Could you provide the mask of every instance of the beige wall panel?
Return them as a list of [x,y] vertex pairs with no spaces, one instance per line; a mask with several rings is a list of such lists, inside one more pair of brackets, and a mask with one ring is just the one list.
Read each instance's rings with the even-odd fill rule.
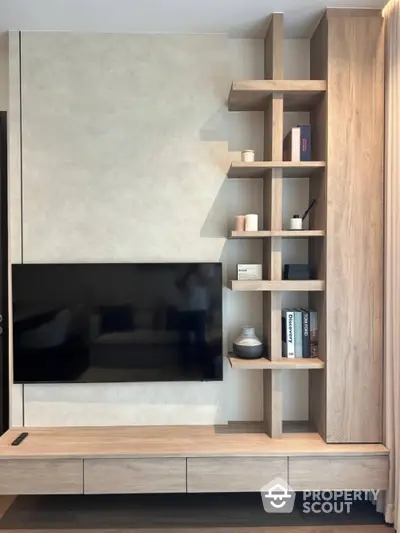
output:
[[225,241],[226,220],[221,227],[223,213],[210,215],[229,166],[228,142],[219,142],[213,121],[224,106],[229,91],[227,38],[222,36],[148,36],[110,34],[22,33],[23,168],[23,226],[24,262],[101,261],[218,261]]
[[11,389],[11,395],[10,421],[10,427],[22,427],[24,424],[24,411],[23,384],[12,384]]
[[9,33],[9,73],[8,71],[9,83],[8,120],[8,157],[9,189],[8,193],[10,254],[10,259],[12,263],[20,263],[22,260],[21,207],[21,128],[20,120],[21,116],[20,111],[20,65],[19,42],[19,32],[14,31]]
[[9,94],[9,34],[6,32],[2,32],[0,35],[0,111],[7,111],[9,106],[8,98]]

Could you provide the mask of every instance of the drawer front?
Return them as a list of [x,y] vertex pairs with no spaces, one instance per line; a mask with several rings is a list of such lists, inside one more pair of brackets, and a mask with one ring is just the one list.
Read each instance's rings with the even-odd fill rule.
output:
[[13,460],[0,460],[0,494],[3,495],[11,494],[16,495],[37,495],[83,494],[83,461],[78,459],[55,460],[13,459]]
[[186,492],[186,458],[156,458],[154,459],[90,459],[84,461],[84,494],[122,494],[145,493],[175,493]]
[[265,485],[277,478],[287,480],[287,458],[283,457],[271,458],[254,458],[240,457],[234,458],[221,457],[217,458],[188,458],[187,463],[187,480],[188,492],[246,492],[259,491]]
[[351,457],[309,458],[295,457],[289,458],[289,485],[296,491],[312,490],[358,490],[378,489],[385,490],[388,486],[388,479],[389,463],[388,456],[365,456],[361,457]]

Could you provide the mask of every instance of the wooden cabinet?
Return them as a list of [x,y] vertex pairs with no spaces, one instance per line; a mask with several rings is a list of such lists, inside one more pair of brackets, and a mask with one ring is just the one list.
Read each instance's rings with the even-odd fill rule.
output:
[[182,458],[124,459],[89,459],[84,461],[84,494],[160,493],[186,492],[186,459]]
[[388,456],[373,456],[343,457],[335,456],[330,458],[302,457],[293,457],[289,458],[289,484],[294,490],[299,491],[311,490],[315,491],[320,490],[385,490],[388,486],[388,480],[389,460]]
[[287,480],[287,457],[237,457],[233,458],[223,457],[216,457],[212,458],[187,458],[187,492],[258,492],[264,486],[276,478],[280,478]]
[[0,461],[0,495],[24,495],[53,494],[57,495],[66,494],[83,494],[83,461],[80,459],[50,459],[46,460],[32,459],[6,459]]
[[320,159],[326,153],[326,170],[322,196],[326,198],[326,236],[323,259],[325,274],[326,298],[319,308],[318,326],[326,324],[318,341],[326,363],[325,375],[312,374],[311,385],[314,392],[310,404],[312,409],[321,411],[312,417],[320,433],[328,443],[373,443],[382,441],[383,327],[383,191],[384,177],[383,166],[384,144],[384,60],[383,21],[380,10],[348,10],[328,9],[311,41],[311,78],[327,77],[327,104],[313,120],[313,138],[314,148],[321,145]]

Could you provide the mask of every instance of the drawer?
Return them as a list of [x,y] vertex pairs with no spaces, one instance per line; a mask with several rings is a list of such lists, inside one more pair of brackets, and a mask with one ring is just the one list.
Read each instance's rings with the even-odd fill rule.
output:
[[313,457],[293,457],[289,458],[289,484],[295,491],[314,490],[351,490],[386,489],[388,486],[388,477],[389,461],[388,456],[360,456],[358,457]]
[[252,457],[220,457],[216,458],[187,458],[187,482],[188,492],[246,492],[259,491],[265,485],[277,478],[287,480],[287,457],[270,458]]
[[78,459],[54,460],[17,459],[7,460],[0,460],[0,494],[5,495],[9,494],[16,495],[37,495],[83,494],[83,461]]
[[84,494],[122,494],[145,493],[175,493],[186,492],[186,458],[155,458],[153,459],[92,459],[84,460]]

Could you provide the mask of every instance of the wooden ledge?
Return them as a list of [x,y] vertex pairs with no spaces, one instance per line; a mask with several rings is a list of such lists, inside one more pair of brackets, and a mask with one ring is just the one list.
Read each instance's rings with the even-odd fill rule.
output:
[[[82,459],[101,458],[196,457],[242,457],[295,456],[345,456],[388,455],[388,451],[382,444],[326,444],[317,433],[287,433],[280,439],[272,439],[263,433],[261,426],[250,426],[246,424],[229,424],[224,426],[163,426],[90,428],[86,427],[64,428],[24,428],[12,429],[0,438],[0,460],[5,459],[56,459],[77,458]],[[11,446],[11,442],[23,431],[27,431],[29,435],[20,446]]]

